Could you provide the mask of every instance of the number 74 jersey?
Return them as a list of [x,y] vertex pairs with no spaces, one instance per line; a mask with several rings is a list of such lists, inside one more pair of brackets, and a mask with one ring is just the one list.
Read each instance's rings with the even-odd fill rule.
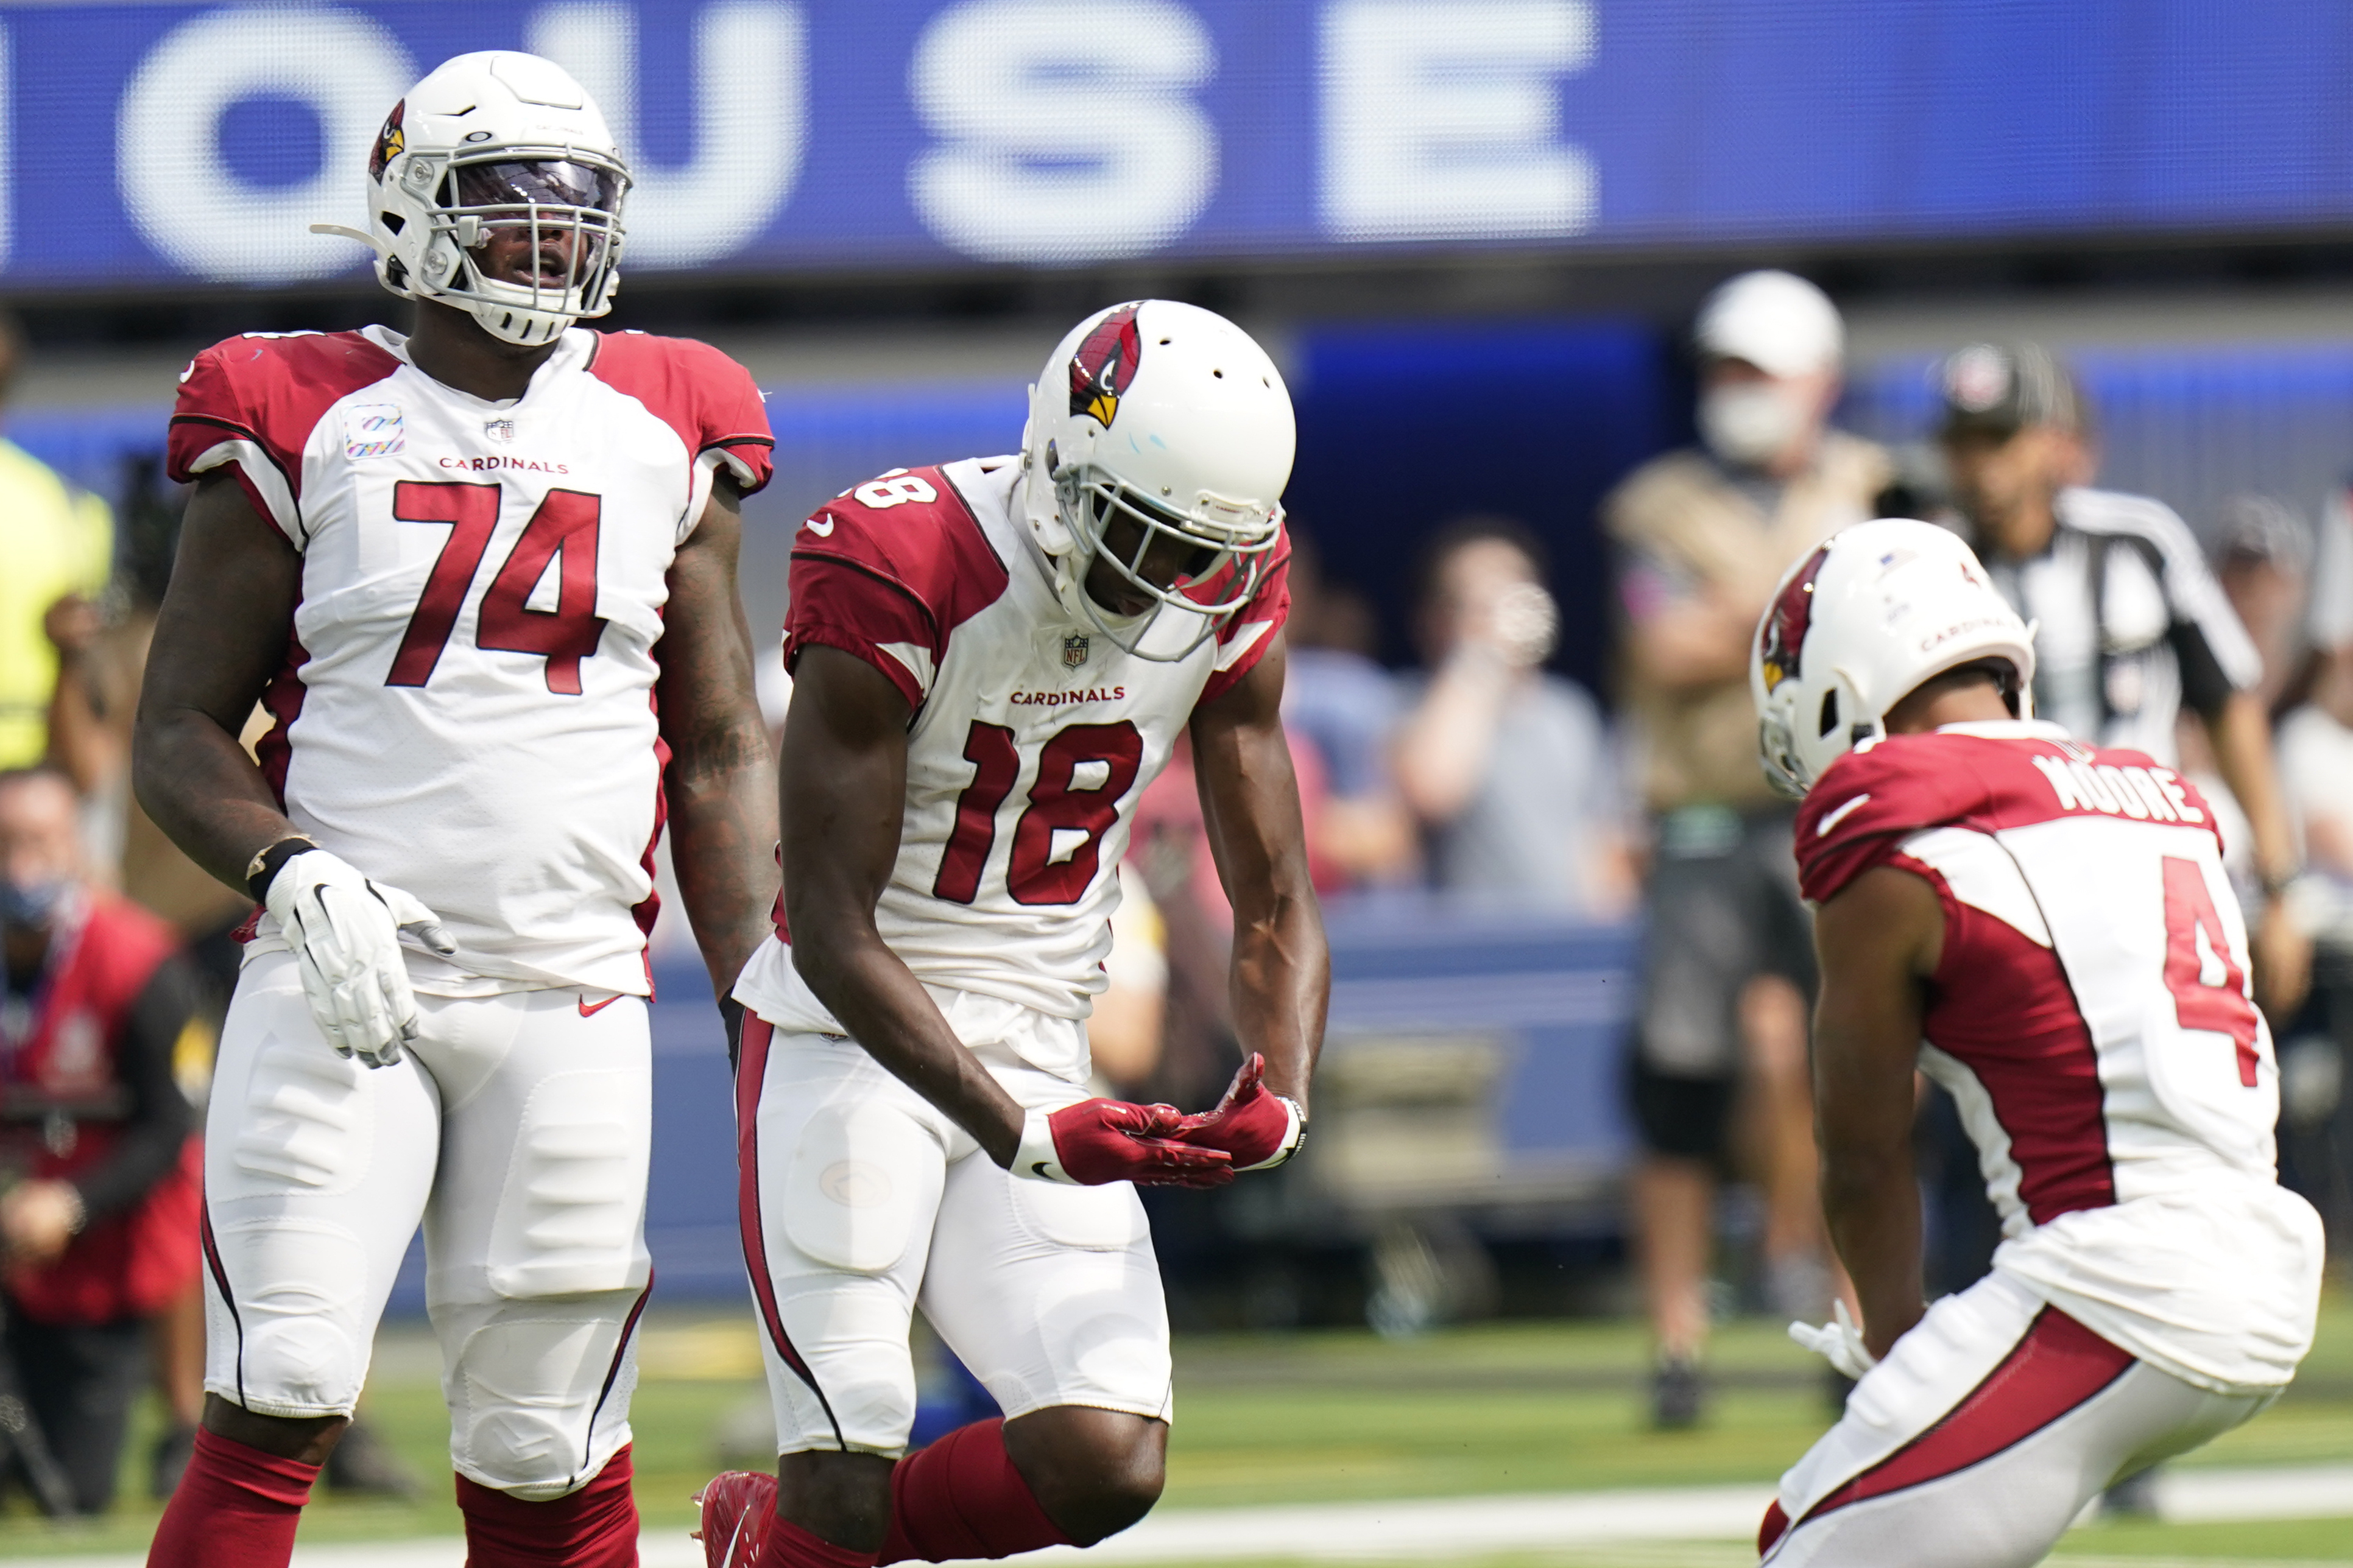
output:
[[1926,878],[1945,905],[1945,946],[1926,1000],[1919,1068],[1953,1093],[2005,1229],[1996,1263],[2104,1337],[2193,1383],[2222,1390],[2284,1384],[2310,1342],[2322,1255],[2317,1215],[2275,1181],[2278,1073],[2268,1026],[2252,1000],[2245,924],[2225,874],[2212,811],[2191,785],[2140,752],[2081,746],[2054,724],[2004,722],[1950,726],[1931,734],[1894,737],[1838,759],[1808,795],[1796,828],[1803,892],[1819,904],[1877,865]]
[[[1019,1024],[974,1022],[1036,1066],[1078,1082],[1088,1074],[1082,1021],[1103,986],[1120,861],[1139,796],[1164,767],[1198,706],[1238,683],[1274,642],[1288,611],[1287,542],[1278,543],[1250,602],[1180,659],[1134,658],[1064,609],[1052,586],[1050,566],[1018,510],[1018,461],[1006,457],[894,472],[845,492],[805,522],[794,543],[786,658],[822,645],[862,659],[895,685],[910,705],[906,795],[897,861],[875,911],[879,933],[918,978],[933,987],[1008,1003],[1030,1015]],[[792,968],[788,947],[771,942],[748,966],[736,997],[782,1030],[837,1033],[841,1029]],[[1151,629],[1174,652],[1193,642],[1199,622],[1174,609]]]
[[445,995],[550,985],[646,993],[645,936],[653,917],[651,854],[661,823],[662,751],[653,701],[669,572],[723,468],[747,494],[767,481],[772,441],[759,395],[744,369],[704,344],[637,334],[568,331],[520,398],[493,404],[442,384],[411,364],[402,335],[373,327],[358,333],[249,334],[205,350],[185,373],[170,433],[170,474],[180,482],[225,470],[301,556],[301,588],[283,666],[263,698],[274,723],[258,749],[264,772],[296,826],[367,874],[411,891],[441,917],[459,944],[454,962],[409,954],[417,987]]

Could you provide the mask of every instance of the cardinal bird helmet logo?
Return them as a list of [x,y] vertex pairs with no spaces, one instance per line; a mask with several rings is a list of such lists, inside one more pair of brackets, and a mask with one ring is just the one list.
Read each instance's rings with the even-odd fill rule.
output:
[[1763,631],[1762,670],[1767,692],[1773,691],[1783,679],[1799,673],[1802,647],[1810,621],[1816,581],[1826,562],[1829,552],[1827,545],[1818,548],[1778,596]]
[[1142,349],[1136,321],[1139,303],[1130,303],[1113,310],[1080,343],[1070,363],[1070,413],[1087,415],[1107,428],[1114,421],[1121,398],[1134,379]]
[[369,165],[371,178],[381,183],[389,163],[405,152],[405,100],[395,104],[374,146]]

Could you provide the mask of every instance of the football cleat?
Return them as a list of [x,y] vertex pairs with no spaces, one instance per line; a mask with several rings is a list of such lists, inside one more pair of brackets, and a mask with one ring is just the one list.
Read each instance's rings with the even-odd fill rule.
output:
[[702,1542],[706,1568],[757,1568],[766,1521],[774,1513],[777,1483],[776,1478],[765,1474],[736,1471],[722,1473],[705,1485],[693,1500],[699,1506],[701,1524],[692,1536]]

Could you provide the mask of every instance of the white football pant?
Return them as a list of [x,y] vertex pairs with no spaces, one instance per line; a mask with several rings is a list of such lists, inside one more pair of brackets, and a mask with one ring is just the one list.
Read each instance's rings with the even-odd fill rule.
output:
[[2271,1403],[2278,1390],[2221,1394],[2194,1386],[2101,1340],[1999,1269],[1963,1293],[1939,1300],[1852,1391],[1843,1418],[1785,1475],[1760,1541],[1764,1563],[1781,1568],[2021,1568],[2042,1561],[2084,1505],[2111,1484],[2241,1425]]
[[[1131,1184],[1078,1187],[1010,1177],[944,1114],[884,1070],[860,1045],[839,1036],[776,1033],[756,1015],[746,1019],[737,1084],[742,1218],[781,1454],[816,1449],[902,1455],[909,1440],[917,1394],[908,1333],[916,1306],[1011,1418],[1052,1405],[1089,1405],[1167,1420],[1172,1410],[1166,1304],[1145,1215]],[[1088,1098],[1089,1090],[977,1044],[976,1053],[1024,1107],[1059,1107]]]
[[630,1342],[651,1279],[643,1230],[650,1131],[649,1034],[644,1000],[607,996],[601,1007],[576,990],[544,990],[461,999],[417,995],[421,1036],[402,1063],[377,1070],[336,1055],[313,1023],[290,953],[257,954],[244,968],[224,1027],[206,1129],[206,1389],[259,1414],[294,1417],[350,1414],[365,1380],[375,1329],[410,1237],[424,1224],[428,1311],[442,1351],[454,1468],[479,1484],[537,1501],[565,1495],[589,1481],[629,1438],[628,1410],[637,1374]]

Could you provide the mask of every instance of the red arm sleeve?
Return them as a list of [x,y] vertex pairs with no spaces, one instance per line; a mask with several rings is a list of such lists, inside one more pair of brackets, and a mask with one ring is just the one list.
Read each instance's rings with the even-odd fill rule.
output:
[[812,515],[796,537],[790,575],[785,656],[788,670],[805,645],[832,646],[865,660],[894,682],[913,707],[924,701],[955,627],[994,600],[1008,583],[1007,574],[958,493],[939,468],[892,471],[879,481],[847,491]]
[[754,494],[765,487],[773,476],[774,438],[763,398],[746,368],[716,350],[701,344],[711,362],[703,380],[704,395],[700,408],[702,431],[698,459],[723,461],[744,495]]
[[829,646],[863,659],[892,681],[913,708],[923,704],[937,666],[933,616],[907,587],[871,569],[837,556],[797,552],[791,564],[785,658],[788,671],[807,646]]
[[700,464],[725,467],[746,495],[763,489],[772,477],[774,439],[763,400],[747,370],[718,349],[695,340],[666,338],[628,330],[600,334],[589,374],[635,399],[673,429]]
[[[258,513],[280,528],[300,551],[308,542],[300,507],[305,454],[316,430],[335,404],[392,377],[401,362],[358,332],[251,333],[216,344],[197,355],[184,373],[167,440],[167,473],[183,483],[226,466],[246,491]],[[348,442],[402,440],[396,406],[348,405],[341,437]]]
[[1920,830],[1962,820],[1979,809],[1986,793],[1976,769],[1966,765],[1934,736],[1901,737],[1837,759],[1809,793],[1798,816],[1795,847],[1803,898],[1816,905],[1826,901],[1864,872],[1898,856],[1905,840]]
[[265,409],[250,405],[249,390],[232,369],[243,340],[233,340],[201,352],[183,374],[167,436],[166,467],[169,477],[177,483],[192,483],[207,472],[226,468],[248,496],[257,513],[275,525],[300,548],[304,542],[298,510],[301,449],[287,450],[269,438],[269,419]]

